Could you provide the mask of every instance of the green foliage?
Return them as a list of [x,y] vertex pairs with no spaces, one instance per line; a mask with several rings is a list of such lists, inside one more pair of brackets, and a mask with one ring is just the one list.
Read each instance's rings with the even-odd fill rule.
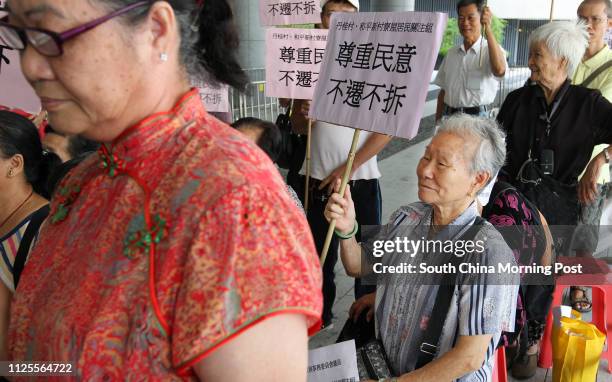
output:
[[[450,48],[454,46],[456,40],[460,35],[458,24],[456,18],[450,18],[448,21],[447,27],[444,33],[439,55],[445,56]],[[500,45],[503,45],[504,37],[504,32],[508,21],[493,16],[492,28],[494,33],[495,37]]]
[[460,34],[458,26],[457,19],[455,18],[450,18],[447,25],[446,29],[444,33],[439,55],[445,56],[450,48],[452,48],[455,44],[455,40]]

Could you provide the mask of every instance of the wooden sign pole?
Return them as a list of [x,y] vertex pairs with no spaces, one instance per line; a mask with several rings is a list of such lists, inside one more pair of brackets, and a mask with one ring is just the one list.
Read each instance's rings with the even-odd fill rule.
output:
[[[361,130],[355,129],[352,142],[351,147],[348,158],[339,193],[340,195],[344,195],[349,178],[352,168],[353,163],[357,149],[357,145],[359,141],[360,131]],[[325,262],[333,234],[335,229],[336,221],[332,220],[330,223],[320,258],[321,267],[323,267]]]
[[311,142],[312,124],[312,120],[308,119],[307,143],[306,148],[306,171],[305,192],[304,197],[305,203],[304,207],[306,215],[308,213],[309,203],[309,191],[311,171]]

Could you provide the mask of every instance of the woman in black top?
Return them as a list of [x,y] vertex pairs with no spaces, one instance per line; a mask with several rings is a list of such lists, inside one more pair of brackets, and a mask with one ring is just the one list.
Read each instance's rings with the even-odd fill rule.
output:
[[503,177],[522,191],[540,210],[550,225],[575,225],[578,219],[577,184],[578,177],[588,165],[595,145],[612,142],[612,105],[597,91],[571,85],[569,79],[579,63],[588,44],[588,36],[584,25],[571,22],[553,22],[544,25],[535,30],[530,37],[530,47],[529,66],[532,72],[530,79],[536,84],[521,88],[509,94],[498,115],[498,120],[507,133],[507,163],[502,171]]

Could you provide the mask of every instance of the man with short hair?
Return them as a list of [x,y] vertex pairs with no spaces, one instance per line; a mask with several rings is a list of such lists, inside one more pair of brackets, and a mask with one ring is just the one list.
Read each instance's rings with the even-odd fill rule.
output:
[[[354,131],[353,129],[320,121],[313,121],[312,128],[311,179],[310,183],[308,219],[317,249],[321,253],[329,225],[323,214],[329,196],[337,179],[341,179],[344,173]],[[389,136],[362,131],[350,176],[350,184],[356,210],[362,225],[381,225],[382,201],[378,179],[381,175],[377,163],[377,155],[391,139]],[[323,319],[323,327],[329,327],[333,316],[332,309],[336,293],[334,278],[334,268],[338,258],[338,238],[334,236],[331,243],[323,269],[323,292],[324,296]],[[321,29],[329,29],[332,14],[338,12],[357,12],[359,8],[359,0],[322,0]],[[292,116],[293,129],[301,133],[305,133],[308,121],[307,117],[310,105],[309,101],[295,100]],[[355,292],[357,297],[375,291],[375,285],[363,287],[356,279]],[[300,172],[302,181],[305,182],[306,167],[305,161]],[[297,187],[298,193],[303,197],[304,187]]]
[[[505,52],[497,42],[492,29],[492,14],[489,8],[483,5],[482,0],[461,0],[457,5],[459,31],[463,38],[463,43],[449,50],[440,67],[434,83],[441,88],[438,98],[436,113],[436,121],[440,120],[443,115],[449,115],[459,112],[476,115],[485,115],[496,96],[499,82],[505,75],[507,68]],[[484,26],[486,39],[482,38],[482,30]]]
[[[608,28],[612,27],[612,8],[610,0],[584,0],[580,5],[577,12],[578,18],[586,23],[589,36],[589,44],[582,61],[579,65],[573,77],[572,83],[599,90],[608,101],[612,102],[612,65],[612,52],[606,43],[605,36]],[[601,217],[604,203],[610,192],[610,175],[609,166],[611,150],[605,145],[595,146],[593,153],[592,160],[580,179],[578,196],[581,203],[580,219],[574,235],[574,241],[572,245],[578,257],[587,257],[592,255],[596,250],[598,239],[599,224]],[[587,298],[584,287],[573,287],[571,294],[571,304],[574,309],[581,312],[587,312],[591,310],[591,301]]]

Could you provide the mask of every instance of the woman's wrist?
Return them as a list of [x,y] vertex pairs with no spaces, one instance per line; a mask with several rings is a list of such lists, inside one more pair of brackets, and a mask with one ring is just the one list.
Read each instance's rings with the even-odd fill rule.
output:
[[349,239],[355,236],[358,230],[358,224],[356,220],[354,220],[354,225],[352,230],[348,233],[343,233],[337,230],[334,230],[335,233],[340,239],[345,240]]

